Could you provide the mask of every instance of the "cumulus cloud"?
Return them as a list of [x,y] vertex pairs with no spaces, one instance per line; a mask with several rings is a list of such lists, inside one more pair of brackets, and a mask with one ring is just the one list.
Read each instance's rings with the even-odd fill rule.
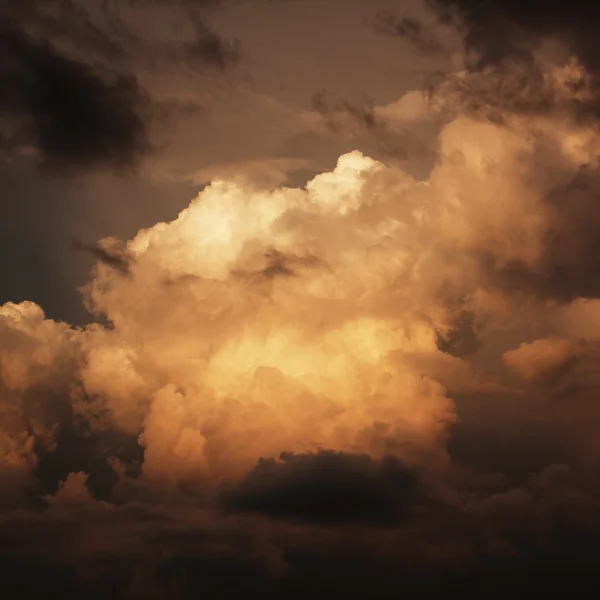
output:
[[[282,188],[267,190],[239,181],[215,180],[174,221],[143,230],[120,251],[89,247],[100,262],[85,293],[87,305],[110,323],[109,329],[96,325],[80,331],[43,319],[40,309],[29,305],[9,309],[33,311],[46,329],[57,328],[68,341],[54,350],[44,345],[49,360],[73,365],[61,382],[76,415],[97,431],[114,428],[125,435],[138,436],[145,456],[142,472],[146,478],[175,483],[236,476],[250,468],[258,458],[276,458],[282,451],[309,452],[324,447],[346,452],[368,452],[377,457],[390,453],[425,467],[447,459],[444,442],[457,416],[447,388],[491,390],[495,385],[460,359],[475,354],[483,343],[477,331],[486,320],[492,324],[503,316],[496,297],[526,292],[531,279],[505,281],[490,276],[489,261],[508,271],[519,263],[534,271],[545,268],[547,235],[552,231],[555,206],[548,201],[550,190],[577,170],[579,155],[559,135],[522,119],[505,126],[460,116],[441,131],[439,159],[427,182],[419,182],[397,167],[389,167],[355,152],[341,157],[333,172],[320,174],[302,189]],[[6,363],[4,379],[10,387],[26,380],[28,389],[35,387],[28,363],[18,369]],[[557,145],[556,155],[539,157],[536,139],[540,131]],[[548,180],[540,175],[548,160],[563,167]],[[567,235],[577,238],[579,222],[561,220]],[[556,254],[580,267],[579,255]],[[8,319],[8,328],[20,328],[21,320]],[[576,140],[577,125],[570,126]]]
[[[445,298],[435,293],[443,287],[425,263],[422,277],[404,255],[425,248],[414,233],[396,241],[390,235],[393,229],[419,223],[409,201],[391,222],[387,214],[388,195],[371,205],[370,187],[395,187],[400,194],[423,187],[408,176],[355,153],[342,158],[334,172],[318,176],[303,190],[247,191],[234,182],[215,181],[175,221],[143,231],[126,246],[132,258],[129,278],[113,277],[114,271],[101,263],[87,293],[90,304],[112,322],[112,331],[86,332],[92,346],[98,335],[122,356],[112,377],[92,377],[96,368],[105,375],[109,364],[99,348],[91,346],[82,379],[84,387],[106,411],[102,418],[129,431],[130,423],[144,424],[145,474],[176,480],[180,463],[182,479],[202,473],[219,475],[248,468],[260,457],[274,457],[284,450],[303,452],[325,446],[350,451],[371,449],[377,435],[370,425],[380,420],[387,423],[382,448],[393,445],[396,435],[415,457],[444,450],[439,445],[454,418],[452,404],[439,384],[404,366],[394,352],[438,352],[433,325],[411,308],[407,289],[399,285],[398,276],[420,289],[432,304],[432,318],[442,326]],[[111,400],[117,377],[122,391],[118,402]],[[396,302],[385,299],[392,292]]]

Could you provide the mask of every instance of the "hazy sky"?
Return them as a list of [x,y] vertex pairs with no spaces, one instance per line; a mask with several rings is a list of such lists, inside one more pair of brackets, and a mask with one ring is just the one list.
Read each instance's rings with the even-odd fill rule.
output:
[[2,209],[0,312],[0,571],[6,596],[55,595],[67,598],[110,598],[114,583],[120,598],[343,598],[459,593],[472,597],[594,589],[600,529],[600,236],[600,53],[595,42],[600,10],[578,1],[563,3],[456,0],[0,0],[0,205]]

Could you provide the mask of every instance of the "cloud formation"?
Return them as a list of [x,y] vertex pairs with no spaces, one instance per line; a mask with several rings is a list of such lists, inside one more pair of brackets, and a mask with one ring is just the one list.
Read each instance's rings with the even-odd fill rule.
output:
[[223,500],[225,509],[263,513],[272,517],[296,519],[311,522],[386,524],[401,522],[405,508],[416,502],[417,476],[391,455],[375,462],[370,456],[323,451],[301,455],[283,453],[278,461],[271,459],[261,459],[238,487],[226,491]]
[[[551,7],[545,2],[534,1],[525,5],[515,0],[492,0],[485,3],[471,0],[427,0],[442,22],[456,26],[462,32],[465,52],[465,69],[480,76],[468,79],[474,87],[469,90],[470,101],[486,107],[541,113],[555,109],[558,100],[565,110],[584,120],[598,120],[598,71],[600,63],[595,41],[595,24],[599,16],[594,9],[589,11],[581,1],[572,4],[556,3]],[[549,85],[547,64],[567,66],[570,59],[584,68],[572,70],[561,86]],[[561,89],[569,91],[569,98],[561,97]]]
[[462,25],[466,27],[465,40],[467,48],[474,50],[479,54],[478,61],[479,66],[515,58],[524,59],[534,45],[551,38],[556,39],[578,56],[588,70],[595,71],[598,67],[598,55],[594,39],[595,23],[599,16],[597,8],[590,8],[580,0],[568,4],[555,2],[551,7],[548,3],[537,0],[526,5],[516,0],[493,0],[483,3],[476,0],[431,0],[430,4],[439,10],[443,19],[448,20],[459,17]]
[[10,138],[4,140],[4,144],[31,143],[41,153],[43,160],[51,166],[66,165],[83,167],[99,163],[118,168],[130,166],[138,156],[149,148],[143,115],[147,98],[133,75],[124,74],[107,81],[88,66],[61,55],[45,42],[32,40],[26,32],[12,29],[5,26],[0,33],[0,45],[4,57],[0,74],[0,81],[3,89],[0,108],[4,122],[20,125]]
[[[0,70],[0,138],[5,155],[31,155],[52,171],[69,172],[98,166],[121,171],[134,167],[154,146],[151,122],[156,116],[160,103],[152,86],[148,90],[143,81],[149,68],[155,73],[173,68],[196,71],[212,66],[222,71],[237,61],[238,46],[221,39],[204,18],[206,9],[216,3],[180,4],[127,2],[118,7],[106,2],[81,3],[76,0],[48,3],[28,0],[22,3],[2,2],[3,16],[0,26],[0,48],[4,57]],[[132,19],[140,16],[142,24],[157,11],[162,14],[166,23],[174,23],[182,19],[190,25],[189,41],[153,39],[147,35],[147,27],[137,27]]]
[[594,76],[585,58],[570,57],[560,66],[539,54],[534,58],[544,75],[544,105],[475,101],[515,71],[489,70],[483,65],[450,76],[429,93],[416,90],[390,104],[363,110],[327,94],[316,97],[312,108],[328,125],[376,130],[409,122],[433,121],[438,132],[432,170],[423,178],[356,150],[342,155],[334,166],[299,187],[269,186],[221,171],[175,219],[140,230],[131,240],[76,244],[98,260],[82,298],[98,322],[79,328],[47,318],[33,302],[7,303],[0,308],[0,542],[3,572],[26,571],[47,588],[67,587],[95,598],[115,581],[126,598],[174,597],[185,592],[225,597],[257,592],[265,597],[395,593],[403,586],[430,593],[445,589],[496,593],[501,582],[542,590],[581,585],[593,578],[600,518],[596,424],[599,356],[596,180],[599,154],[597,126],[569,109],[588,88],[572,87],[570,75]]

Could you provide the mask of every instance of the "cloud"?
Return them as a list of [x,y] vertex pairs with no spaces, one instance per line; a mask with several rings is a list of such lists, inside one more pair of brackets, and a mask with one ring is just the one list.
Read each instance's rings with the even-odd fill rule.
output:
[[99,245],[87,244],[78,240],[73,240],[72,245],[73,249],[77,251],[84,251],[89,253],[100,262],[107,265],[124,275],[128,274],[130,268],[128,259],[120,253],[100,247]]
[[[598,120],[598,70],[600,63],[591,24],[595,17],[579,1],[572,5],[557,2],[550,8],[546,3],[532,2],[525,6],[515,1],[493,0],[484,4],[466,0],[432,0],[427,4],[435,10],[443,23],[455,25],[462,32],[465,51],[465,68],[472,75],[466,81],[468,88],[462,87],[470,103],[486,110],[496,110],[496,116],[504,109],[538,113],[555,111],[558,106],[584,120]],[[569,60],[584,69],[572,69],[564,87],[571,96],[567,97],[553,86],[548,71],[548,65],[564,65]]]
[[[473,572],[494,583],[513,573],[524,580],[541,564],[551,566],[557,582],[587,550],[587,541],[597,530],[597,331],[585,323],[596,315],[595,215],[596,129],[566,113],[505,112],[499,121],[466,107],[452,85],[429,95],[412,95],[417,107],[395,106],[397,118],[441,119],[434,166],[423,179],[357,151],[342,155],[335,166],[298,187],[273,186],[222,170],[175,219],[141,230],[129,241],[104,240],[95,245],[82,244],[98,261],[83,294],[87,307],[103,320],[80,329],[50,320],[34,303],[6,304],[1,308],[0,411],[1,539],[23,570],[28,560],[53,564],[77,588],[115,577],[133,597],[145,595],[149,581],[165,596],[180,592],[182,568],[193,591],[219,590],[234,571],[252,591],[314,591],[341,579],[352,591],[366,572],[371,586],[424,581],[473,583]],[[564,550],[577,540],[586,550],[569,558]],[[532,441],[534,426],[547,437]]]
[[[74,419],[82,421],[75,429],[96,437],[109,430],[138,439],[144,455],[142,474],[150,481],[179,485],[241,476],[259,457],[274,458],[284,451],[308,452],[323,446],[346,452],[372,452],[376,457],[393,451],[403,458],[418,463],[443,460],[443,439],[455,419],[452,403],[436,380],[423,379],[419,370],[397,358],[406,352],[436,353],[435,322],[442,323],[447,300],[435,297],[440,285],[436,275],[416,275],[405,253],[424,252],[426,242],[415,235],[392,239],[389,228],[419,227],[409,198],[405,206],[395,206],[396,193],[420,193],[424,188],[399,169],[390,169],[356,152],[341,158],[335,171],[319,175],[303,189],[244,189],[242,182],[214,181],[175,221],[142,231],[120,251],[111,239],[92,249],[98,261],[93,280],[85,292],[90,307],[111,325],[76,329],[46,319],[36,305],[8,306],[7,330],[11,336],[21,335],[25,313],[39,325],[39,331],[61,331],[61,345],[49,346],[38,334],[28,333],[49,365],[65,365],[62,371],[47,365],[57,394],[65,394]],[[2,381],[23,396],[37,391],[35,364],[23,356],[20,363],[7,359]],[[431,303],[424,319],[411,310],[410,297],[395,281],[399,276]],[[371,204],[372,189],[390,190],[376,204]],[[390,291],[395,297],[394,305],[386,302]],[[395,216],[389,222],[387,205]]]
[[546,338],[522,345],[504,354],[504,359],[509,367],[517,372],[531,387],[531,394],[538,398],[545,410],[547,420],[553,423],[562,442],[564,455],[589,468],[594,468],[598,463],[599,449],[594,425],[600,415],[600,408],[597,401],[597,393],[600,382],[600,371],[598,339],[589,340]]
[[461,357],[473,354],[480,348],[481,342],[478,336],[474,322],[475,318],[474,314],[465,310],[457,317],[456,322],[446,333],[437,332],[437,343],[438,347],[442,352],[446,352],[452,356]]
[[598,246],[597,223],[598,215],[594,201],[598,179],[597,166],[583,166],[567,181],[550,190],[543,201],[548,212],[548,223],[539,260],[532,266],[528,266],[519,261],[512,262],[499,268],[491,262],[489,266],[503,284],[528,288],[540,296],[567,302],[576,298],[595,298],[599,294],[598,285],[596,257],[598,253],[593,249]]
[[[237,61],[238,47],[220,38],[205,19],[205,10],[212,3],[168,5],[162,2],[114,6],[101,2],[86,4],[73,0],[53,5],[32,0],[16,5],[5,3],[7,14],[0,28],[0,45],[4,58],[0,71],[0,137],[6,155],[34,156],[48,170],[66,173],[98,166],[121,172],[134,167],[156,147],[154,129],[156,115],[164,111],[164,95],[151,84],[152,78],[174,68],[200,74],[207,66],[224,70]],[[144,23],[161,14],[164,22],[184,21],[190,30],[181,40],[154,40]],[[132,11],[141,11],[141,28],[132,23]]]
[[537,340],[533,343],[520,346],[517,350],[510,351],[505,355],[505,359],[510,366],[519,371],[527,380],[544,381],[546,373],[551,373],[570,361],[572,357],[577,355],[578,344],[574,343],[570,340],[549,340]]
[[465,0],[455,0],[445,1],[433,0],[430,4],[438,9],[444,19],[452,19],[455,15],[460,18],[465,28],[465,42],[467,47],[479,53],[479,65],[494,63],[516,57],[523,59],[531,47],[542,39],[555,37],[578,55],[587,69],[594,71],[598,66],[598,56],[594,41],[594,28],[592,24],[598,15],[595,8],[590,9],[581,1],[570,3],[556,3],[551,6],[544,2],[536,1],[524,5],[516,0],[493,0],[484,4]]
[[[72,412],[94,436],[109,430],[137,440],[144,457],[141,476],[151,482],[186,486],[240,477],[261,458],[274,459],[283,452],[312,453],[323,447],[340,452],[371,454],[375,459],[391,453],[410,465],[428,469],[447,461],[446,441],[458,417],[448,390],[489,394],[504,387],[467,361],[485,346],[486,323],[491,332],[503,317],[502,303],[530,290],[531,278],[506,282],[485,263],[490,257],[505,270],[517,262],[538,271],[546,267],[548,237],[557,223],[575,240],[582,238],[578,228],[593,221],[589,218],[558,219],[548,198],[557,181],[566,181],[593,150],[570,143],[563,131],[580,141],[579,127],[566,123],[562,129],[519,120],[504,126],[461,116],[442,130],[438,160],[428,180],[420,183],[397,166],[390,167],[356,152],[341,156],[334,171],[318,175],[303,188],[264,189],[241,180],[214,180],[175,220],[140,231],[134,239],[121,245],[110,239],[91,249],[98,260],[94,276],[84,291],[87,306],[111,325],[63,330],[69,342],[48,351],[49,360],[70,365],[56,385],[66,391]],[[35,387],[32,378],[7,367],[4,377],[8,383],[20,376],[23,394]],[[540,155],[534,139],[542,133],[557,146],[551,156]],[[49,331],[63,326],[44,319],[39,308],[27,305],[9,310],[33,311]],[[560,251],[554,255],[581,267],[583,254]],[[583,293],[563,279],[569,297]],[[549,165],[558,165],[550,178],[538,176]]]
[[103,78],[86,65],[61,55],[46,43],[33,40],[23,31],[11,29],[5,26],[0,33],[0,44],[4,57],[0,78],[3,91],[0,101],[0,111],[3,118],[23,125],[16,134],[23,137],[21,143],[33,143],[42,154],[43,161],[50,167],[105,164],[111,167],[125,168],[134,164],[138,156],[147,150],[148,143],[143,114],[146,102],[145,94],[132,75],[119,75],[111,81]]
[[316,453],[297,455],[284,453],[278,459],[261,460],[237,487],[226,491],[223,502],[227,510],[256,512],[277,518],[286,518],[319,523],[351,523],[388,524],[401,522],[412,504],[417,501],[418,477],[394,457],[389,456],[377,461],[366,455],[356,455],[323,450]]
[[322,88],[310,98],[310,110],[301,115],[304,127],[323,140],[327,140],[339,147],[359,148],[366,154],[387,164],[398,164],[409,170],[427,171],[425,166],[434,157],[434,136],[428,126],[423,127],[423,121],[418,122],[418,115],[412,113],[419,110],[411,100],[411,93],[407,94],[407,101],[403,107],[400,102],[379,106],[366,97],[349,99]]

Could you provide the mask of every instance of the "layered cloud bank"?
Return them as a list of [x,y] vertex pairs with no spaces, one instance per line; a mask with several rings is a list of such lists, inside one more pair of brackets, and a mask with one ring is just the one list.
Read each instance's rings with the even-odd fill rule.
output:
[[[571,108],[595,92],[587,70],[573,58],[557,69],[540,56],[545,85],[522,93],[525,101],[547,100],[546,110],[527,110],[502,101],[475,103],[495,90],[495,74],[469,71],[450,77],[431,94],[416,92],[372,113],[390,127],[405,119],[435,121],[440,129],[433,168],[425,181],[356,151],[340,157],[336,167],[299,188],[266,189],[241,178],[214,179],[175,220],[143,230],[127,243],[108,238],[88,248],[99,261],[82,298],[98,322],[82,329],[50,320],[34,302],[0,306],[0,529],[8,585],[27,585],[12,575],[30,570],[49,588],[64,586],[93,598],[107,596],[105,586],[116,580],[125,597],[175,597],[183,591],[236,598],[245,590],[299,597],[328,590],[394,596],[401,582],[432,592],[437,578],[419,578],[424,572],[464,583],[474,571],[491,585],[510,574],[521,582],[550,570],[572,584],[575,572],[586,573],[598,556],[591,543],[599,528],[597,405],[600,365],[598,224],[598,126]],[[514,64],[501,77],[517,76]]]

